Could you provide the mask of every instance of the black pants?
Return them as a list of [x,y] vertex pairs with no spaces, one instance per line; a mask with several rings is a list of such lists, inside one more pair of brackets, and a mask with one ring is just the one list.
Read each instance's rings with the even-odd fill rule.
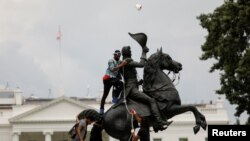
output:
[[102,131],[103,129],[101,125],[98,125],[94,124],[91,130],[90,135],[90,141],[103,141],[102,138]]
[[140,140],[145,141],[150,141],[150,135],[149,128],[144,128],[142,126],[138,133],[138,135],[140,138]]
[[104,88],[103,96],[102,97],[101,102],[100,109],[104,109],[104,107],[105,101],[109,93],[111,87],[113,86],[113,88],[112,97],[116,97],[117,98],[122,90],[123,88],[123,83],[120,79],[116,78],[110,78],[107,80],[103,80]]

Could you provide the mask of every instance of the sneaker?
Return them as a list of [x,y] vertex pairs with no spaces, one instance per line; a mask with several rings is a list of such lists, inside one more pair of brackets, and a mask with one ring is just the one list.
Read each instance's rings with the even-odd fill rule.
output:
[[99,114],[104,114],[104,109],[100,109]]
[[113,96],[112,103],[115,104],[118,102],[118,98],[114,97]]

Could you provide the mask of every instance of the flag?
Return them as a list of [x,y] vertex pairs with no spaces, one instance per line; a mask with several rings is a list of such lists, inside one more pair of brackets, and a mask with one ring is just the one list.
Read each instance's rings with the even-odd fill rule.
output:
[[56,38],[58,40],[60,40],[62,36],[60,29],[59,29],[57,33]]

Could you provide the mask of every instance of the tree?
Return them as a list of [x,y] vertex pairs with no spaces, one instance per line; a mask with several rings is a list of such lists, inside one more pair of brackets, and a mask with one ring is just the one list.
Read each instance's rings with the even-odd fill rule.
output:
[[236,120],[235,126],[236,125],[240,125],[240,121],[238,117]]
[[248,116],[247,124],[250,124],[250,51],[249,47],[250,27],[250,0],[225,0],[223,4],[219,7],[215,9],[213,13],[205,14],[201,14],[198,18],[200,21],[203,28],[207,29],[208,33],[205,43],[201,47],[203,52],[200,58],[202,60],[214,59],[215,63],[211,67],[210,72],[212,73],[216,70],[220,71],[220,82],[221,86],[219,90],[216,91],[217,94],[224,94],[231,104],[236,104],[236,111],[235,116],[239,117],[243,112],[247,112]]

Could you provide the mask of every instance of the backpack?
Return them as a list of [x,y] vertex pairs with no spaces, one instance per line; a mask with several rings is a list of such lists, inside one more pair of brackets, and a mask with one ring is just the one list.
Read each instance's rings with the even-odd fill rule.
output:
[[74,126],[69,130],[68,134],[70,135],[71,139],[74,139],[76,137],[77,133],[76,129],[77,129],[79,123],[78,123],[74,124]]

